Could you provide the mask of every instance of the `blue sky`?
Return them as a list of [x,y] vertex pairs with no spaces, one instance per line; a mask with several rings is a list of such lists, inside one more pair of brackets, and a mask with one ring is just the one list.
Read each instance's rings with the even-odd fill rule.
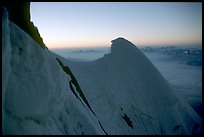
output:
[[183,3],[185,2],[177,3],[171,3],[165,2],[161,3],[157,2],[150,3],[146,2],[95,2],[31,2],[31,19],[38,28],[43,39],[48,48],[61,48],[84,47],[91,47],[110,46],[112,40],[118,37],[123,37],[129,40],[138,46],[147,45],[165,45],[180,44],[184,45],[189,44],[202,44],[202,3]]

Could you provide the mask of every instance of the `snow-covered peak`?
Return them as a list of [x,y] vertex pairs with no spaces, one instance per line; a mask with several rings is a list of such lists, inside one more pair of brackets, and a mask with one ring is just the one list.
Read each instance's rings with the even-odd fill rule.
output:
[[98,119],[99,119],[105,130],[109,134],[194,134],[201,132],[201,120],[192,109],[186,104],[181,102],[174,93],[174,92],[171,86],[168,82],[151,62],[134,44],[123,38],[118,38],[112,41],[111,49],[111,53],[105,55],[101,58],[95,61],[82,63],[71,63],[67,61],[67,64],[75,75],[76,78],[87,99],[92,107]]
[[2,17],[2,81],[3,89],[2,96],[3,100],[2,104],[3,122],[3,134],[102,134],[115,135],[124,134],[153,134],[157,135],[162,134],[192,134],[201,133],[202,125],[200,117],[187,105],[180,102],[178,98],[174,95],[169,84],[162,76],[149,60],[138,49],[134,44],[123,38],[118,38],[112,41],[111,53],[106,55],[102,58],[91,62],[72,62],[54,55],[47,49],[42,48],[26,33],[16,25],[9,21],[8,17],[5,12]]
[[119,37],[111,41],[113,43],[125,43],[123,42],[132,43],[126,39],[122,37]]
[[131,42],[124,38],[120,37],[117,38],[111,41],[112,43],[111,48],[115,49],[116,47],[118,49],[122,47],[130,48],[131,47],[135,47],[135,45]]
[[113,55],[118,58],[119,56],[123,56],[127,58],[130,55],[132,55],[136,53],[140,54],[139,49],[131,42],[124,38],[120,37],[117,38],[111,41],[112,42],[111,47],[111,55]]

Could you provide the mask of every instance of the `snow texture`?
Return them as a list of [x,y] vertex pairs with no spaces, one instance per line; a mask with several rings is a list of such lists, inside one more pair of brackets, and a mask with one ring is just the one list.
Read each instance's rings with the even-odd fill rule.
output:
[[[10,75],[11,70],[10,63],[11,50],[10,45],[10,34],[9,36],[10,32],[8,22],[9,22],[8,19],[8,13],[7,13],[5,8],[2,8],[2,63],[3,61],[2,70],[2,109],[4,105],[5,99],[6,89],[8,84],[8,80]],[[4,116],[5,112],[3,108],[2,112],[2,124],[3,128],[5,127],[4,124],[5,120],[4,122]]]
[[[181,57],[177,58],[174,58],[174,54],[179,53],[177,52],[181,49],[177,49],[173,51],[168,51],[169,55],[166,53],[161,52],[159,48],[154,48],[153,51],[144,52],[144,53],[158,69],[161,73],[168,81],[173,87],[176,95],[183,101],[185,101],[189,103],[193,108],[198,109],[198,112],[200,116],[202,115],[199,107],[202,107],[202,66],[189,65],[185,63],[188,61],[185,58],[184,62],[182,58],[182,62],[180,61],[183,56],[184,55],[178,55]],[[192,62],[197,62],[198,59],[199,61],[199,58],[195,58],[195,61]],[[194,55],[188,55],[191,56],[196,56]]]
[[[12,22],[8,20],[8,15],[4,8],[2,19],[2,53],[3,57],[2,64],[3,82],[2,91],[3,101],[2,105],[3,113],[3,134],[103,134],[191,134],[201,134],[202,124],[200,118],[190,106],[182,102],[174,95],[173,88],[148,59],[147,57],[142,54],[134,44],[123,38],[118,38],[112,41],[111,52],[105,55],[101,58],[90,62],[71,62],[51,52],[47,49],[43,49],[27,34]],[[90,106],[89,109],[78,93],[78,99],[73,92],[69,84],[71,77],[63,71],[62,67],[58,64],[56,58],[62,61],[62,63],[70,68]],[[72,85],[74,89],[78,88]]]
[[3,56],[2,64],[3,82],[3,101],[2,105],[3,113],[3,134],[105,134],[102,130],[94,114],[74,96],[70,89],[69,84],[70,77],[65,73],[49,50],[43,49],[27,34],[12,22],[8,20],[8,14],[4,8],[2,19],[2,32],[3,48],[2,52]]
[[106,54],[101,58],[95,61],[89,62],[73,62],[65,60],[61,60],[70,67],[89,102],[101,123],[108,134],[182,134],[195,134],[200,133],[202,128],[201,119],[189,105],[179,100],[175,94],[172,87],[149,60],[147,57],[142,54],[134,44],[122,38],[118,38],[112,41],[111,50],[111,54]]

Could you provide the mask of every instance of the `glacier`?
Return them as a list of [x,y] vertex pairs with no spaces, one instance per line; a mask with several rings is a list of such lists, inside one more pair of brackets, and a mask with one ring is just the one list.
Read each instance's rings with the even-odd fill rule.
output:
[[[201,134],[202,130],[202,123],[201,119],[191,107],[187,103],[183,102],[174,94],[173,89],[166,79],[160,73],[147,57],[131,42],[123,38],[118,38],[112,41],[111,49],[110,53],[106,54],[102,57],[96,60],[88,62],[76,62],[68,60],[50,51],[46,48],[44,49],[26,33],[16,25],[8,19],[9,16],[5,8],[3,9],[2,20],[2,126],[3,134],[84,134],[89,135],[98,134],[109,135],[134,134],[138,135],[147,134],[153,134],[157,135],[164,134],[174,135],[187,134]],[[69,70],[69,72],[64,71]]]

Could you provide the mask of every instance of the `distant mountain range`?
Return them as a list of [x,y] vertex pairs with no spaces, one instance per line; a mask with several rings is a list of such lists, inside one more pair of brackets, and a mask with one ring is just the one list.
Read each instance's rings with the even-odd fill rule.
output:
[[145,53],[152,52],[157,52],[161,54],[165,54],[170,56],[170,57],[179,61],[182,63],[189,65],[198,66],[202,66],[202,49],[198,48],[184,48],[173,46],[170,46],[166,47],[146,47],[140,48],[141,52]]
[[2,14],[2,116],[2,128],[3,134],[69,134],[92,135],[94,134],[107,135],[148,134],[161,135],[202,134],[202,120],[192,108],[187,103],[183,102],[175,95],[171,86],[146,56],[133,44],[129,41],[123,38],[118,38],[112,41],[111,52],[94,61],[86,62],[76,62],[65,59],[41,46],[25,32],[8,19],[8,14],[5,9]]
[[103,52],[100,50],[94,50],[92,49],[88,50],[83,50],[82,49],[78,50],[72,51],[72,53],[92,53],[95,52],[93,53]]

